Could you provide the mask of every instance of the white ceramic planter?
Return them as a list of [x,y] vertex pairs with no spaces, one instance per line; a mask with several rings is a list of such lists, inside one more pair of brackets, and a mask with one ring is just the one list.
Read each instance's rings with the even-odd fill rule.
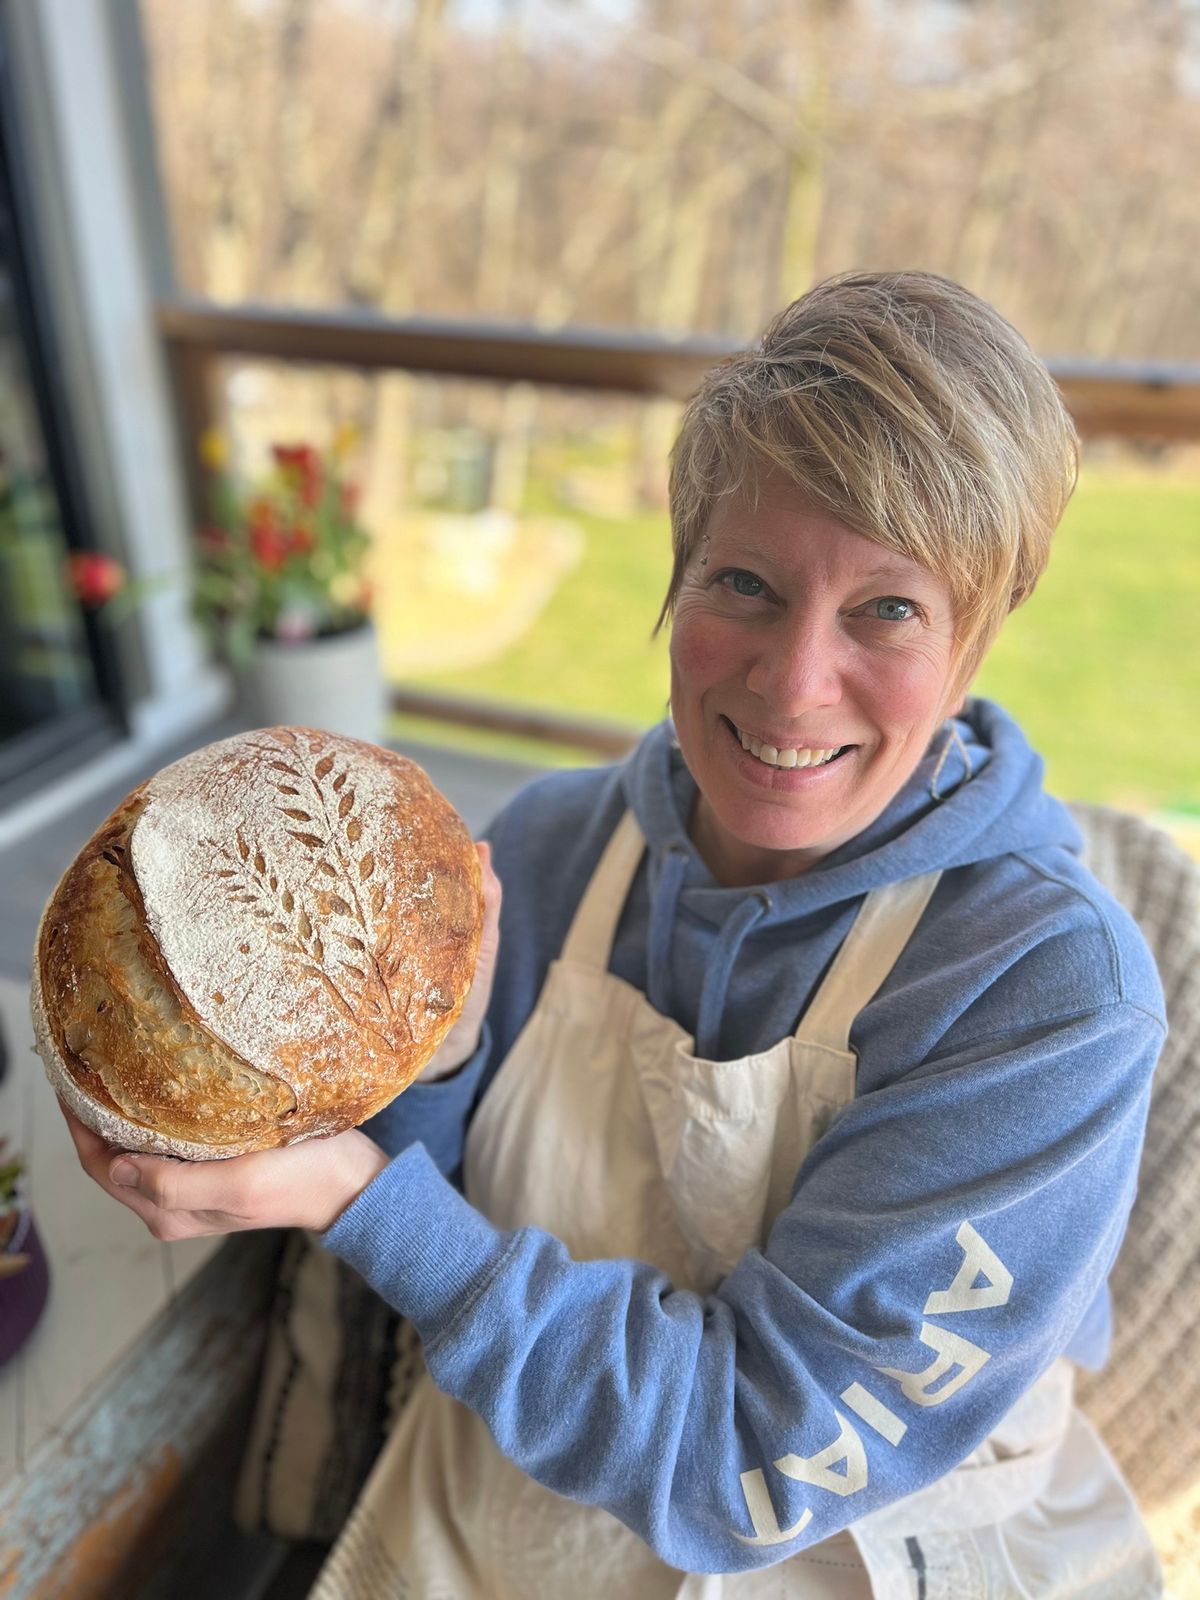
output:
[[240,705],[254,727],[286,724],[310,726],[374,742],[382,741],[385,723],[386,693],[380,667],[376,636],[373,626],[366,625],[347,633],[301,642],[259,640],[253,662],[239,674]]

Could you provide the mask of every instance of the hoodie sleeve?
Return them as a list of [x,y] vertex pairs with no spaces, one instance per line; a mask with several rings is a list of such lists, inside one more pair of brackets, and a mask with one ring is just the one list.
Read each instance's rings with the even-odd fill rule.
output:
[[792,1198],[761,1249],[751,1249],[711,1296],[676,1288],[655,1268],[633,1260],[573,1261],[559,1241],[536,1229],[499,1232],[444,1181],[423,1147],[412,1145],[356,1200],[325,1240],[419,1329],[434,1381],[482,1415],[503,1452],[555,1492],[605,1507],[644,1538],[665,1562],[689,1572],[730,1572],[773,1563],[934,1480],[962,1461],[1060,1352],[1105,1282],[1132,1202],[1151,1073],[1163,1035],[1158,1018],[1124,1000],[947,1047],[846,1107],[800,1169]]

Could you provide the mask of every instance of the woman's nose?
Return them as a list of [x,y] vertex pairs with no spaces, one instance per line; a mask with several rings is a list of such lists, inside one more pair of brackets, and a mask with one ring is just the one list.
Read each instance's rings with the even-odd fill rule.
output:
[[763,700],[775,714],[792,717],[816,708],[836,704],[841,698],[841,673],[837,641],[816,621],[798,621],[761,643],[760,649],[747,674],[747,688]]

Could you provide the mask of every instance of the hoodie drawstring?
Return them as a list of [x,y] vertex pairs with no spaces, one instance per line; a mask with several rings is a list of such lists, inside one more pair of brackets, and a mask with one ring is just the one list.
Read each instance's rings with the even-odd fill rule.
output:
[[718,1053],[721,1027],[731,972],[743,942],[751,930],[770,910],[770,900],[765,891],[759,890],[740,903],[726,919],[721,928],[715,948],[705,970],[696,1027],[695,1047],[697,1056],[710,1060],[719,1059]]
[[670,1014],[669,1002],[671,945],[677,917],[679,898],[688,863],[688,856],[685,846],[671,843],[664,851],[660,880],[653,894],[647,938],[647,997],[654,1008],[664,1015]]
[[[697,1055],[706,1059],[717,1059],[723,1013],[733,966],[748,933],[770,911],[771,903],[767,891],[759,889],[748,895],[730,913],[720,929],[704,973],[696,1027],[695,1046]],[[679,901],[689,862],[687,847],[674,842],[664,848],[659,879],[652,892],[647,944],[647,997],[654,1008],[664,1015],[676,1014],[672,1004],[671,957],[678,919]]]

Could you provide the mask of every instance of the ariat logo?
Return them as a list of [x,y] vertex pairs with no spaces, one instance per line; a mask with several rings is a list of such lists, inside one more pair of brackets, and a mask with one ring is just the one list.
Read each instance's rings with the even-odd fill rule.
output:
[[[925,1320],[919,1332],[920,1342],[935,1353],[932,1363],[917,1372],[881,1367],[875,1370],[898,1386],[903,1399],[922,1409],[937,1407],[963,1390],[991,1358],[989,1352],[949,1329]],[[968,1221],[962,1222],[955,1236],[964,1258],[949,1288],[931,1291],[922,1309],[925,1318],[1003,1306],[1010,1297],[1013,1276]],[[806,1458],[787,1452],[772,1462],[773,1469],[785,1477],[845,1498],[860,1491],[869,1481],[868,1458],[862,1435],[841,1411],[834,1410],[839,1434],[827,1447]],[[753,1537],[734,1532],[742,1543],[758,1546],[777,1545],[797,1537],[813,1518],[808,1506],[788,1529],[780,1529],[764,1470],[757,1467],[741,1474],[743,1495],[754,1531]],[[893,1448],[900,1446],[909,1426],[870,1388],[856,1381],[840,1394],[840,1400],[867,1428]]]

